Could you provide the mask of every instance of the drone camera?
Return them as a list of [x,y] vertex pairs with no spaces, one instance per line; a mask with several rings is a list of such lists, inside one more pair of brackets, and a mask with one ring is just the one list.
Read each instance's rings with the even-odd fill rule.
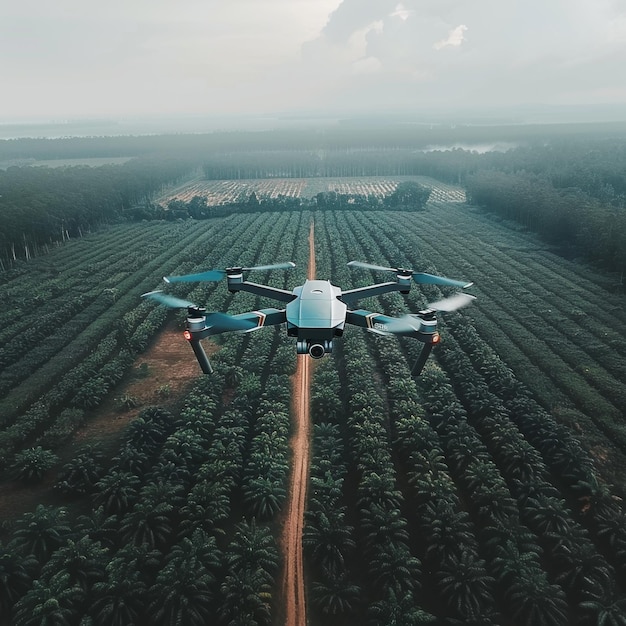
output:
[[326,351],[322,344],[313,344],[309,346],[308,352],[311,357],[315,359],[319,359],[323,357]]
[[321,359],[326,354],[332,352],[332,341],[325,340],[319,343],[315,343],[308,341],[305,339],[297,340],[297,354],[308,354],[315,359]]

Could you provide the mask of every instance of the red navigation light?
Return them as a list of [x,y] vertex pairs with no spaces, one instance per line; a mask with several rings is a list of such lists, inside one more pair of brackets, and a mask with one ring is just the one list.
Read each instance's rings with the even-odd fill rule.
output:
[[192,335],[190,331],[189,330],[185,330],[183,334],[185,338],[185,339],[190,340],[192,339]]
[[432,337],[432,344],[436,344],[440,342],[440,336],[438,333],[434,333]]

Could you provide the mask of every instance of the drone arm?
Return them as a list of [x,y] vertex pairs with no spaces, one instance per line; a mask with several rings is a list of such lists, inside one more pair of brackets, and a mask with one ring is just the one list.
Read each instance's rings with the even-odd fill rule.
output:
[[286,311],[273,308],[268,308],[235,315],[231,316],[235,319],[252,322],[256,324],[256,326],[244,332],[251,332],[267,326],[278,325],[286,322]]
[[407,293],[408,289],[407,285],[401,284],[397,282],[387,282],[354,289],[342,292],[340,299],[346,303],[351,304],[360,299],[397,291]]
[[[201,343],[201,339],[226,332],[250,332],[271,325],[276,325],[286,321],[285,311],[272,308],[229,316],[222,314],[211,314],[220,316],[217,320],[212,316],[188,317],[186,329],[184,335],[190,344],[204,374],[213,374],[213,369]],[[215,319],[215,323],[210,322]]]
[[289,302],[295,298],[293,292],[255,283],[244,281],[240,282],[229,279],[228,284],[228,288],[230,292],[245,291],[259,296],[268,297],[283,302]]
[[346,322],[350,324],[364,328],[372,332],[377,332],[383,334],[390,334],[385,331],[385,327],[389,321],[393,320],[393,318],[361,309],[352,311],[348,309],[346,316]]
[[347,311],[346,322],[351,324],[362,327],[371,332],[384,335],[394,335],[405,336],[415,338],[425,343],[435,343],[439,340],[439,336],[437,332],[437,321],[434,317],[429,319],[414,315],[407,315],[401,318],[393,317],[360,309],[362,310]]
[[213,324],[188,318],[185,334],[190,341],[196,339],[201,339],[226,332],[250,332],[267,326],[280,324],[286,321],[286,311],[273,308],[268,308],[255,311],[226,316],[234,323],[232,325],[219,323]]

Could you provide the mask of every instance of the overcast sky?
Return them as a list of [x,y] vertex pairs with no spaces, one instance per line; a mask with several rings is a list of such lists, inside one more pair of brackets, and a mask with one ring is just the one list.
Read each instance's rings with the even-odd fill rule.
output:
[[317,0],[39,0],[1,0],[0,13],[0,121],[40,117],[51,118],[189,114],[202,115],[233,113],[250,115],[319,110],[366,111],[536,103],[561,104],[626,103],[626,0]]

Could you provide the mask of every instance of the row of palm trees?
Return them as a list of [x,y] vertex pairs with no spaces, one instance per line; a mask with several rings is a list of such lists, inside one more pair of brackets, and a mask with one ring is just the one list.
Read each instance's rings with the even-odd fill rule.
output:
[[[623,623],[623,602],[621,594],[620,557],[605,551],[606,545],[623,546],[620,507],[598,481],[589,456],[569,430],[559,425],[533,402],[510,371],[495,362],[493,355],[464,318],[456,325],[437,355],[450,376],[430,365],[415,388],[405,365],[417,356],[414,342],[401,342],[402,351],[394,340],[383,339],[370,342],[381,371],[387,373],[386,386],[394,442],[411,490],[401,490],[410,506],[419,505],[415,515],[408,515],[409,527],[424,550],[415,553],[431,574],[423,583],[432,586],[438,602],[430,609],[466,623],[496,623],[503,614],[519,623],[566,624],[575,612],[580,623],[591,623],[600,618],[611,624]],[[417,265],[415,259],[379,256],[391,240],[379,229],[367,228],[350,214],[344,214],[329,227],[329,239],[344,226],[350,229],[332,249],[340,267],[343,251],[356,258],[374,253],[377,263]],[[379,298],[379,304],[389,315],[406,312],[406,303],[394,295]],[[421,308],[420,293],[409,294],[410,309]],[[457,330],[471,337],[460,346],[456,344]],[[432,289],[428,300],[441,296]],[[584,498],[572,511],[578,497]]]

